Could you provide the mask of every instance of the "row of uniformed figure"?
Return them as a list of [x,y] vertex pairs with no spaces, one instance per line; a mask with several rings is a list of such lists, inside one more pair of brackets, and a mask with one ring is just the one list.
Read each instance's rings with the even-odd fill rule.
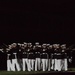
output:
[[61,44],[63,45],[58,44],[54,44],[52,45],[48,44],[44,44],[40,45],[37,41],[33,47],[32,43],[28,43],[24,42],[23,44],[18,43],[14,43],[10,45],[8,45],[7,49],[6,47],[7,59],[7,71],[52,71],[50,70],[59,71],[67,71],[68,69],[68,60],[71,61],[72,57],[72,50],[66,48],[66,44]]

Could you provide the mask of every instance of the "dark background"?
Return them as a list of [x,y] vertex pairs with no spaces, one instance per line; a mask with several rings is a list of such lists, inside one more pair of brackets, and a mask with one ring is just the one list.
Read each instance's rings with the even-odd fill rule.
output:
[[[23,0],[19,0],[17,1],[3,1],[1,2],[0,0],[0,45],[4,43],[6,44],[14,42],[30,42],[34,43],[38,41],[38,42],[43,43],[51,43],[49,44],[57,43],[61,43],[59,44],[66,43],[67,45],[71,45],[75,43],[75,13],[74,9],[75,11],[75,6],[74,2],[70,1],[65,1],[61,0],[63,1],[51,0],[53,1],[49,0],[26,0],[28,1]],[[73,59],[73,65],[75,62],[73,57]],[[73,55],[75,55],[74,53]]]
[[75,20],[75,10],[74,12],[75,7],[74,2],[70,1],[57,1],[51,0],[53,1],[47,0],[35,0],[37,1],[27,0],[26,2],[22,0],[20,1],[7,1],[3,2],[5,1],[0,2],[0,20],[1,18],[0,23],[0,42],[2,43],[19,42],[24,42],[22,41],[30,42],[34,42],[39,41],[41,43],[45,43],[43,42],[50,43],[62,43],[73,44],[75,41],[75,26],[74,28]]

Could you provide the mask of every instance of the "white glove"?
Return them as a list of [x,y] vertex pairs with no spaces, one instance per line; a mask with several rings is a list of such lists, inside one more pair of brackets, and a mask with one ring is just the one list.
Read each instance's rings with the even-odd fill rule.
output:
[[70,64],[72,61],[71,57],[69,60]]

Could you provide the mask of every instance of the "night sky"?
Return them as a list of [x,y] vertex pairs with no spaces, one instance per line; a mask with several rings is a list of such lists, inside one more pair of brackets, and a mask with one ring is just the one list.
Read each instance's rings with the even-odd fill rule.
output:
[[0,20],[1,18],[0,23],[0,43],[4,43],[17,42],[25,42],[23,41],[29,42],[33,42],[33,43],[37,41],[41,43],[61,43],[74,44],[75,42],[75,26],[74,28],[75,24],[75,6],[74,2],[68,1],[57,1],[51,0],[53,1],[49,0],[37,0],[31,1],[33,0],[27,0],[26,2],[21,0],[16,2],[15,1],[11,2],[11,1],[0,2]]

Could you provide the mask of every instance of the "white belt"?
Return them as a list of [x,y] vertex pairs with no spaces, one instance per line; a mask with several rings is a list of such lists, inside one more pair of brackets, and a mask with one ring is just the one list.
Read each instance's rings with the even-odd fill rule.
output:
[[22,53],[25,54],[27,53]]
[[60,55],[62,54],[58,54],[56,55]]
[[30,53],[28,54],[32,54],[34,53]]
[[6,54],[9,55],[11,54]]
[[18,53],[14,53],[12,54],[16,54]]
[[42,54],[46,54],[48,53],[44,53]]
[[39,53],[41,52],[37,52],[35,53]]

